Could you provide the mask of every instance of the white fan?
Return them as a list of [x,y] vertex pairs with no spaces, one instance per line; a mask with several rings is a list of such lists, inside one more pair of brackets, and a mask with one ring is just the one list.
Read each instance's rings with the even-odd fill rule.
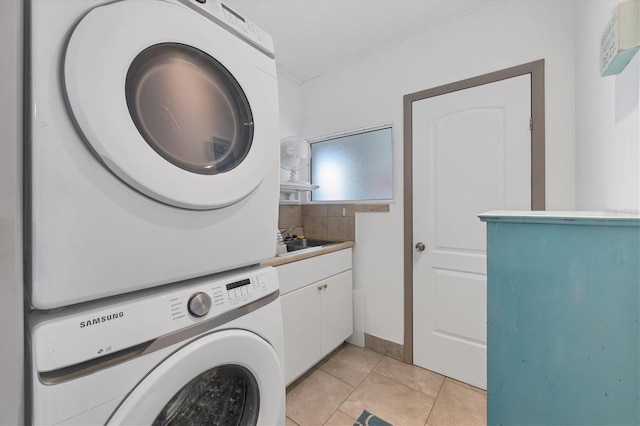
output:
[[310,158],[310,148],[309,144],[305,139],[295,136],[291,136],[283,139],[280,143],[280,164],[281,168],[290,172],[289,182],[298,182],[298,171],[306,167]]

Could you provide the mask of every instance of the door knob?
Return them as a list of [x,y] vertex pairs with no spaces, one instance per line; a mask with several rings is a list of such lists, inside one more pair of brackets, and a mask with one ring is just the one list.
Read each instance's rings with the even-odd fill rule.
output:
[[425,249],[425,244],[421,242],[419,242],[415,245],[415,249],[418,251],[424,251]]

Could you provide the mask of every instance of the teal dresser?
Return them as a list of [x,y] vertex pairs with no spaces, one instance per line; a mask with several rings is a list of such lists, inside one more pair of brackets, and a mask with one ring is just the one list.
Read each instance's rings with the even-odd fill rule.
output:
[[487,225],[488,282],[487,287],[487,350],[488,364],[487,405],[488,424],[505,425],[587,425],[640,424],[640,216],[589,212],[490,212],[479,216]]

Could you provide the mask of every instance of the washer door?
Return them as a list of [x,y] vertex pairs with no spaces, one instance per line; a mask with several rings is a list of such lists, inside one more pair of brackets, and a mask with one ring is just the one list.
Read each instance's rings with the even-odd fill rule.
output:
[[265,133],[260,119],[271,116],[269,110],[278,106],[272,90],[265,91],[265,75],[275,88],[276,80],[254,66],[252,57],[262,54],[212,21],[182,5],[168,2],[131,0],[104,5],[91,10],[79,23],[71,35],[64,58],[64,82],[69,105],[78,126],[91,148],[114,174],[137,190],[163,203],[190,209],[213,209],[236,203],[257,188],[264,176],[275,148],[273,135]]
[[185,345],[167,358],[147,375],[129,394],[110,418],[107,424],[149,424],[158,425],[181,424],[214,424],[237,425],[277,424],[283,404],[285,386],[278,356],[272,347],[264,340],[255,334],[241,330],[227,330],[211,333]]

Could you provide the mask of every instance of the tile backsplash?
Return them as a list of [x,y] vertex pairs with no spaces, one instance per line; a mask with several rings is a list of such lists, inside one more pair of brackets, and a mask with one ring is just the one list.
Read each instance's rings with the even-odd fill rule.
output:
[[[311,205],[281,205],[279,209],[279,217],[278,226],[280,230],[292,227],[299,228],[303,227],[304,237],[329,240],[341,240],[355,241],[355,206],[347,204],[332,204],[328,205],[316,204]],[[291,233],[299,233],[297,229]]]

